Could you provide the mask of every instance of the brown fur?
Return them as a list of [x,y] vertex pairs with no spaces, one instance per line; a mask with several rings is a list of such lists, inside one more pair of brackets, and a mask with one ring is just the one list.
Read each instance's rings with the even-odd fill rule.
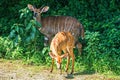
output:
[[[56,61],[57,66],[60,70],[61,68],[62,58],[67,57],[68,58],[66,67],[66,71],[67,73],[69,63],[70,61],[70,55],[72,59],[72,66],[71,75],[73,73],[74,69],[74,55],[73,51],[74,45],[75,43],[74,38],[70,32],[58,32],[52,40],[50,47],[50,51],[49,54],[52,58],[52,66],[51,71],[52,73],[54,62],[54,58]],[[64,54],[61,54],[63,50]]]

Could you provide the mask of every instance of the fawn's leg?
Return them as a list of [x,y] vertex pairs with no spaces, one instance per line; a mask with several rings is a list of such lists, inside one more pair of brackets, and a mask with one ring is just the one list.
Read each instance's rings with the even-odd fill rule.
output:
[[54,63],[54,59],[52,57],[52,62],[51,71],[50,72],[54,71],[53,70]]
[[65,71],[67,72],[68,70],[70,60],[70,56],[67,50],[68,49],[64,50],[64,54],[68,54],[67,58],[66,69]]
[[66,68],[66,72],[68,72],[68,69],[70,61],[70,55],[68,55],[67,60]]
[[74,65],[75,57],[73,52],[71,56],[72,58],[72,66],[71,75],[74,71]]
[[72,74],[74,71],[74,65],[75,57],[73,52],[73,48],[69,48],[69,52],[72,59],[72,69],[70,74]]

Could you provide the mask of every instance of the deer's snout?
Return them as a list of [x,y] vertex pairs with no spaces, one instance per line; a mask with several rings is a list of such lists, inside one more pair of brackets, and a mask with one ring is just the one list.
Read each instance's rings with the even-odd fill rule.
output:
[[61,64],[58,63],[56,64],[58,69],[61,69]]
[[35,14],[32,16],[37,17],[37,13],[33,13]]

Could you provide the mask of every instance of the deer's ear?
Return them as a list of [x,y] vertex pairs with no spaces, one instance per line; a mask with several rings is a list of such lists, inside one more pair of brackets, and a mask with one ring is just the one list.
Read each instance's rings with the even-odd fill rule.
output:
[[34,11],[34,9],[33,5],[29,4],[27,5],[30,10],[33,11]]
[[68,53],[61,55],[61,58],[66,58],[68,55]]
[[49,54],[51,57],[52,58],[56,58],[56,56],[51,52],[49,52]]
[[41,9],[41,13],[46,12],[49,10],[49,6],[46,6]]

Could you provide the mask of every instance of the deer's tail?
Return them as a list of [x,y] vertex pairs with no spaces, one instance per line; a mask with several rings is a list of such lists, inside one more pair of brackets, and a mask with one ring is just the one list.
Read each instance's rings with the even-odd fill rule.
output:
[[85,35],[84,32],[84,28],[82,24],[80,24],[80,36],[83,40]]

